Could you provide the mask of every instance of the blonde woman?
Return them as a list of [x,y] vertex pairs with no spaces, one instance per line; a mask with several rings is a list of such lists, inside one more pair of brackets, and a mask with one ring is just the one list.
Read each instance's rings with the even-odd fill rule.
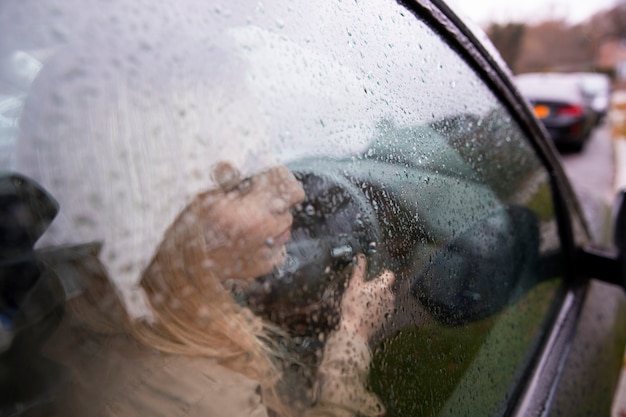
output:
[[298,181],[274,156],[262,107],[246,86],[246,65],[221,49],[195,45],[194,54],[182,52],[178,42],[162,44],[158,54],[138,54],[126,63],[126,54],[78,47],[62,52],[47,64],[34,84],[23,113],[17,159],[17,170],[39,181],[60,203],[60,213],[37,245],[41,248],[97,242],[101,247],[92,262],[74,263],[79,290],[68,294],[68,315],[46,348],[49,355],[70,368],[66,390],[57,393],[54,412],[59,415],[130,416],[196,416],[383,415],[384,406],[364,388],[370,357],[367,341],[392,308],[391,271],[366,283],[366,261],[361,255],[355,259],[351,280],[342,298],[340,324],[327,339],[313,388],[280,384],[284,367],[297,360],[277,341],[288,337],[281,329],[260,319],[235,301],[225,282],[236,282],[239,288],[283,264],[292,221],[290,209],[305,197]]

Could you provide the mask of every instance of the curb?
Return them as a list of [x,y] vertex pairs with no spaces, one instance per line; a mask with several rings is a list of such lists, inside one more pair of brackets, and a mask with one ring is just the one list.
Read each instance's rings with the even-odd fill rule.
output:
[[610,229],[604,233],[605,244],[613,244],[614,230],[614,225],[617,207],[616,205],[617,197],[621,191],[626,191],[626,136],[619,136],[613,136],[612,141],[613,145],[614,167],[614,177],[612,193],[607,205],[607,215],[609,220],[606,222],[606,226]]
[[604,198],[604,217],[603,226],[599,238],[601,244],[612,246],[613,240],[613,220],[615,209],[616,198],[621,190],[626,190],[626,90],[615,90],[612,95],[609,112],[607,116],[610,133],[613,157],[614,176],[612,184],[608,193]]
[[[614,167],[613,196],[610,197],[612,201],[622,189],[626,189],[626,90],[617,90],[612,94],[611,106],[609,114],[609,122],[613,147]],[[623,417],[626,406],[626,357],[625,355],[620,378],[616,387],[611,412],[611,417]],[[610,212],[612,219],[614,207]],[[611,201],[611,208],[614,203]]]
[[613,140],[614,162],[615,171],[613,189],[615,196],[622,189],[626,188],[626,90],[617,90],[612,94],[611,105],[611,109],[609,113],[609,123],[611,131],[611,136]]
[[[621,190],[626,189],[626,136],[620,135],[612,135],[614,158],[614,164],[615,170],[612,201]],[[626,408],[626,351],[625,353],[621,374],[616,386],[611,411],[611,417],[624,417]],[[613,219],[615,207],[614,206],[614,201],[610,202],[610,218]],[[612,238],[609,238],[607,243],[612,243]],[[622,117],[626,117],[626,113],[622,113]],[[616,132],[613,128],[611,132]]]
[[615,194],[626,187],[626,136],[613,137],[613,147],[615,163],[615,173],[613,189]]

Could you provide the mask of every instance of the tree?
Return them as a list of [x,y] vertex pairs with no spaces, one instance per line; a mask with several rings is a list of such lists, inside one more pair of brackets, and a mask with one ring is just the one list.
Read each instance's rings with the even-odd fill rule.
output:
[[504,60],[513,71],[521,50],[522,42],[526,29],[526,25],[522,23],[508,23],[501,25],[493,22],[487,29],[487,34],[494,45],[498,50]]
[[626,38],[626,0],[620,0],[614,8],[608,12],[611,18],[612,22],[612,35],[616,37],[622,38]]
[[522,49],[515,68],[515,73],[539,71],[588,71],[593,70],[595,51],[597,43],[586,25],[568,25],[563,19],[544,22],[528,27],[522,43]]
[[569,24],[563,19],[556,18],[529,25],[522,23],[509,23],[503,24],[491,23],[486,29],[487,34],[513,72],[517,73],[541,71],[591,71],[598,70],[595,66],[596,56],[603,41],[611,39],[626,39],[626,0],[618,0],[615,6],[608,10],[599,12],[584,22],[576,25]]

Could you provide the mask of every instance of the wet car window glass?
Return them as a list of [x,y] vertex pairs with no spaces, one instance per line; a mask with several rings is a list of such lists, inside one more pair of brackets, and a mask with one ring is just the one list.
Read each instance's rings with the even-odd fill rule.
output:
[[88,410],[109,415],[244,414],[277,415],[461,415],[471,408],[477,416],[501,413],[519,385],[559,298],[560,248],[548,175],[512,117],[469,66],[428,25],[406,8],[392,2],[305,4],[287,2],[206,4],[187,0],[175,4],[119,1],[88,6],[56,1],[12,4],[0,19],[1,57],[0,126],[3,176],[3,219],[8,231],[3,250],[2,359],[7,368],[1,410],[43,409],[47,415],[82,415]]

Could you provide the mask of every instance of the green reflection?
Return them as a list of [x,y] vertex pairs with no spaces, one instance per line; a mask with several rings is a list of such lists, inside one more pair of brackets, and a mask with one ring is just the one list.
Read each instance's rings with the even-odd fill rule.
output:
[[544,328],[550,318],[551,307],[557,299],[556,294],[562,279],[555,279],[539,284],[532,288],[524,298],[490,318],[456,327],[448,327],[436,324],[423,328],[402,331],[383,343],[376,351],[370,375],[370,383],[387,407],[387,416],[487,416],[496,414],[509,396],[511,387],[520,376],[521,365],[531,356]]

